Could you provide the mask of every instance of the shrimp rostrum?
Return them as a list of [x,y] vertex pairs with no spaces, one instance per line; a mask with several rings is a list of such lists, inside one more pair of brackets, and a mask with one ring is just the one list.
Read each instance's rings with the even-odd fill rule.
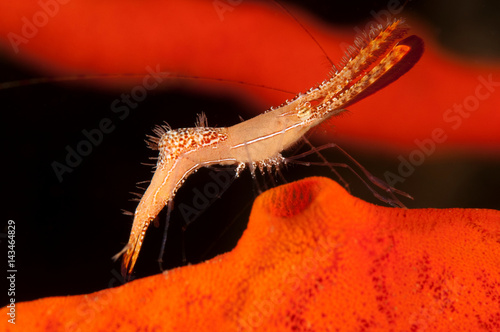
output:
[[176,192],[188,176],[199,168],[212,165],[237,165],[237,176],[248,164],[253,169],[272,169],[284,161],[281,153],[299,140],[312,128],[333,116],[345,111],[345,108],[384,87],[404,74],[419,60],[423,51],[423,41],[415,36],[405,37],[409,28],[400,20],[395,20],[386,26],[374,28],[363,37],[356,39],[355,46],[350,49],[340,69],[333,68],[331,77],[305,93],[297,96],[291,101],[248,120],[229,127],[207,127],[206,118],[202,115],[194,128],[171,129],[168,125],[158,126],[154,131],[157,136],[148,136],[150,147],[160,150],[154,175],[135,211],[132,229],[128,243],[119,255],[123,253],[122,274],[126,275],[131,273],[137,260],[148,226],[168,203],[173,200]]

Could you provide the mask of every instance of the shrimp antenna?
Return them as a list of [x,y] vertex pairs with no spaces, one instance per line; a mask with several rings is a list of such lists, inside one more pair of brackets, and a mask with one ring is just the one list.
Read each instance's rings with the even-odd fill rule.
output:
[[[158,263],[159,265],[160,271],[164,271],[163,266],[163,256],[165,249],[170,221],[171,212],[173,208],[173,200],[169,200],[167,204],[167,213],[164,231],[162,242],[158,259]],[[122,272],[123,275],[126,272]]]
[[326,51],[311,32],[310,32],[308,28],[297,19],[280,1],[276,0],[272,0],[272,2],[276,5],[294,20],[302,29],[314,42],[317,46],[322,52],[325,55],[331,66],[335,67],[334,63],[328,55]]
[[[0,84],[0,90],[4,90],[9,89],[48,83],[68,82],[72,81],[89,80],[114,79],[119,78],[130,77],[134,78],[144,76],[144,73],[124,73],[122,74],[112,74],[78,75],[54,77],[45,77],[25,79],[1,83]],[[291,91],[270,86],[238,80],[219,78],[207,77],[192,75],[185,75],[166,72],[160,72],[159,75],[165,77],[170,78],[190,80],[196,80],[235,84],[248,86],[266,89],[293,95],[295,93]]]

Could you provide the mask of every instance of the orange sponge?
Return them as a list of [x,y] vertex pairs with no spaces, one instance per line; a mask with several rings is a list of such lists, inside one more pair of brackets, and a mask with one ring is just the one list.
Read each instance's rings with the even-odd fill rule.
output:
[[[201,264],[174,269],[162,274],[133,281],[122,286],[86,295],[49,298],[16,304],[16,325],[7,324],[7,330],[40,331],[251,331],[364,331],[444,331],[471,330],[500,331],[500,212],[492,210],[460,209],[421,209],[411,210],[374,206],[351,196],[335,182],[325,178],[309,178],[264,192],[256,199],[247,229],[234,250]],[[5,318],[9,308],[2,308],[0,315]]]

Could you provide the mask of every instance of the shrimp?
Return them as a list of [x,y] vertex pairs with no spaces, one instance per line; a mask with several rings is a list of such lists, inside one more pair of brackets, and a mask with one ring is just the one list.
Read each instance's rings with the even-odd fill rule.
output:
[[154,132],[157,136],[147,136],[150,148],[159,150],[159,155],[153,177],[134,213],[133,225],[127,245],[114,258],[123,254],[122,273],[125,277],[131,274],[135,265],[149,225],[165,206],[172,202],[177,191],[188,176],[200,168],[215,165],[236,165],[237,177],[248,165],[251,170],[258,169],[262,171],[277,168],[286,161],[280,153],[291,147],[311,129],[328,119],[343,112],[349,106],[391,83],[409,70],[419,59],[423,52],[423,41],[415,35],[407,37],[408,28],[402,20],[395,20],[384,26],[375,27],[363,37],[355,40],[355,47],[350,49],[341,69],[337,70],[334,66],[330,77],[317,86],[276,108],[272,108],[264,113],[230,127],[208,127],[206,117],[202,114],[193,128],[172,129],[167,125],[162,125],[155,128]]

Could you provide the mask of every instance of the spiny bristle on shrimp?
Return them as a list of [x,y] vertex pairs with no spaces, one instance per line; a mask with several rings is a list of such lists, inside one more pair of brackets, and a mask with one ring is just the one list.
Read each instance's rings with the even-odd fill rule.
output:
[[331,117],[345,111],[345,108],[389,84],[407,72],[421,57],[423,50],[423,41],[416,36],[404,37],[407,33],[408,29],[401,20],[396,20],[384,27],[379,26],[355,41],[355,46],[349,50],[340,70],[333,69],[333,73],[329,79],[305,93],[297,96],[291,101],[248,120],[227,128],[219,128],[207,127],[206,117],[201,116],[195,128],[172,129],[168,126],[159,126],[154,131],[157,136],[149,136],[149,146],[160,151],[154,175],[135,212],[133,224],[128,244],[116,257],[124,254],[121,273],[125,276],[131,273],[137,260],[149,224],[174,197],[178,189],[189,175],[199,168],[216,164],[223,165],[237,165],[237,176],[248,164],[261,170],[277,167],[284,161],[281,153],[299,140],[310,129]]

